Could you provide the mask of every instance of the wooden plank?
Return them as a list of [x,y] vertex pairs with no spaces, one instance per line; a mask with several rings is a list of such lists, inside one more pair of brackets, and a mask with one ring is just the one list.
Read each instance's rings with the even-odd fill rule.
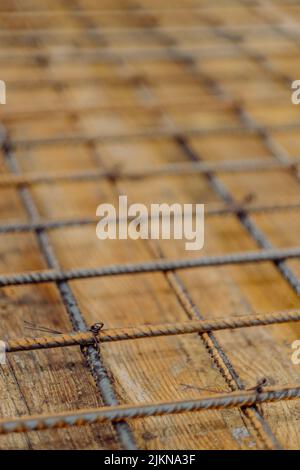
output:
[[[11,10],[12,14],[0,15],[0,26],[11,31],[72,29],[72,38],[31,44],[3,43],[0,52],[37,55],[37,63],[23,65],[11,63],[1,69],[1,78],[12,84],[8,107],[1,109],[1,120],[7,127],[12,140],[51,139],[80,135],[85,137],[111,135],[111,142],[28,146],[16,149],[16,157],[23,171],[44,171],[107,168],[141,169],[189,160],[175,138],[117,140],[117,134],[190,128],[209,129],[241,125],[240,117],[230,101],[237,101],[262,126],[299,123],[299,108],[290,105],[289,88],[275,71],[293,76],[298,72],[297,44],[276,31],[262,31],[257,35],[244,32],[240,57],[207,57],[195,59],[193,75],[187,61],[147,59],[147,49],[181,50],[184,60],[186,48],[232,48],[239,43],[212,30],[206,34],[154,33],[149,31],[139,42],[132,38],[106,34],[104,29],[186,26],[261,26],[278,20],[283,12],[287,21],[298,14],[293,6],[252,7],[233,0],[217,7],[203,2],[188,1],[182,12],[182,2],[172,3],[172,10],[129,13],[127,2],[78,0],[79,13],[66,3],[31,0],[26,7],[35,12],[20,16],[18,5],[4,2],[0,10]],[[229,390],[198,334],[181,337],[147,339],[101,345],[101,352],[120,403],[137,403],[198,397],[210,390]],[[77,347],[55,350],[11,354],[7,366],[0,368],[1,414],[7,416],[70,410],[102,405],[102,399]],[[155,177],[149,180],[119,181],[107,180],[32,186],[30,191],[41,217],[49,219],[68,217],[94,217],[98,204],[105,202],[117,204],[119,194],[127,194],[130,201],[149,205],[154,202],[224,204],[206,176]],[[294,308],[299,308],[299,298],[274,263],[186,270],[177,274],[204,319]],[[166,274],[151,274],[72,281],[71,286],[87,324],[102,320],[107,327],[188,320],[188,316]],[[130,423],[139,447],[149,449],[258,449],[263,445],[249,420],[238,409],[136,420]],[[291,343],[300,337],[300,327],[297,323],[219,332],[214,334],[246,387],[253,387],[263,375],[273,385],[299,382],[300,369],[291,362]],[[98,241],[93,225],[53,230],[48,235],[62,268],[102,266],[115,263],[148,261],[156,257],[153,245],[147,241]],[[3,339],[34,334],[24,328],[24,320],[65,331],[71,328],[67,313],[55,285],[7,287],[0,292],[0,332]],[[120,448],[113,426],[94,425],[55,431],[36,432],[0,438],[0,448],[67,449]],[[238,203],[251,193],[256,204],[299,203],[300,183],[290,170],[269,172],[216,175]],[[223,134],[187,138],[187,144],[204,161],[218,161],[273,157],[262,135],[251,132]],[[204,255],[257,249],[257,242],[235,215],[206,218]],[[46,268],[34,233],[0,235],[0,271],[7,273]],[[284,448],[300,448],[299,401],[263,405],[264,418]],[[275,247],[297,246],[299,242],[299,211],[250,215],[251,219]],[[58,53],[77,47],[77,51],[139,48],[145,52],[144,61],[122,60],[107,64],[97,61],[86,63],[66,61],[59,64],[51,60]],[[17,189],[2,189],[0,221],[27,220]],[[271,134],[283,156],[298,156],[299,131],[283,130]],[[194,257],[200,253],[185,251],[184,241],[159,241],[159,248],[167,258]],[[219,97],[201,73],[213,77],[233,99]],[[23,88],[12,83],[18,80],[44,80],[44,86]],[[86,34],[86,29],[101,27],[104,32],[101,40]],[[140,0],[141,8],[163,9],[162,3]],[[263,54],[276,70],[252,57],[248,51]],[[286,263],[299,279],[300,261],[294,260]],[[2,151],[0,173],[8,171]],[[64,86],[51,85],[51,80],[59,80]],[[100,78],[104,80],[96,84],[90,82]],[[185,104],[175,106],[181,99]],[[284,45],[286,53],[279,52]]]

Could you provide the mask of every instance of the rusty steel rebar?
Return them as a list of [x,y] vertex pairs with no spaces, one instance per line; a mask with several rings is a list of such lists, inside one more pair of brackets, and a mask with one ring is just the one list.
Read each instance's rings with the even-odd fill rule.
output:
[[254,134],[262,131],[262,129],[275,132],[292,131],[297,131],[300,127],[300,123],[296,121],[282,124],[269,124],[249,127],[242,125],[230,125],[210,127],[185,127],[177,126],[176,129],[162,126],[148,129],[142,129],[136,132],[132,132],[99,134],[93,134],[89,135],[85,134],[73,133],[63,135],[59,135],[47,137],[20,138],[16,137],[13,142],[15,148],[24,148],[39,146],[55,146],[60,144],[67,145],[74,145],[84,143],[88,143],[124,141],[129,141],[139,139],[148,139],[159,140],[164,137],[172,137],[176,138],[179,135],[185,135],[190,137],[195,136],[210,135],[247,134]]
[[36,415],[10,419],[0,419],[0,434],[7,434],[17,432],[25,432],[37,430],[54,429],[91,424],[95,423],[116,422],[154,416],[159,416],[197,411],[211,410],[250,406],[257,404],[296,399],[300,397],[300,385],[291,385],[283,387],[267,387],[260,391],[256,390],[258,389],[208,395],[203,396],[197,399],[176,401],[169,402],[134,405],[123,405],[89,409],[82,409],[77,411],[54,414]]
[[[214,319],[151,325],[143,325],[132,327],[114,328],[99,330],[97,336],[97,340],[102,343],[154,337],[169,336],[196,333],[202,333],[227,329],[233,329],[300,321],[300,310],[288,310],[286,311],[280,311],[263,314],[236,316],[229,318],[218,318]],[[64,333],[34,338],[29,338],[11,339],[6,342],[6,352],[13,352],[52,348],[78,345],[83,346],[94,344],[95,338],[95,333],[91,331],[79,332]]]
[[165,272],[173,270],[191,269],[195,268],[232,265],[250,263],[256,263],[270,261],[281,261],[287,259],[300,258],[300,247],[293,247],[291,248],[283,248],[263,249],[256,251],[249,251],[233,253],[222,255],[172,260],[157,260],[139,263],[125,263],[93,268],[79,268],[66,270],[54,269],[50,269],[38,271],[31,271],[0,276],[0,287],[43,283],[52,282],[59,282],[99,277],[112,276],[131,274],[139,274],[153,272]]
[[228,173],[265,171],[296,169],[299,164],[300,167],[300,158],[292,158],[288,161],[280,162],[273,159],[265,158],[267,159],[253,159],[219,162],[181,162],[163,165],[157,168],[153,167],[144,168],[143,170],[123,170],[118,168],[105,171],[97,168],[92,168],[88,170],[68,171],[42,172],[31,172],[20,174],[0,174],[0,187],[20,186],[34,184],[49,184],[53,183],[85,181],[109,178],[128,179],[143,179],[160,176],[184,176],[198,174],[205,174],[209,172]]
[[[35,222],[9,221],[5,223],[0,223],[0,233],[10,233],[25,232],[37,230],[50,230],[61,229],[67,227],[91,225],[95,224],[100,220],[96,217],[83,217],[79,218],[64,218],[47,220],[49,219],[41,219]],[[216,207],[205,207],[205,217],[226,216],[230,216],[240,211],[245,211],[248,213],[258,214],[287,211],[298,211],[300,208],[300,202],[298,203],[281,204],[259,205],[250,205],[238,204],[231,207],[219,205]],[[128,217],[128,221],[117,216],[116,223],[120,223],[133,220],[134,217]],[[195,213],[195,211],[191,211],[190,216],[192,217]]]

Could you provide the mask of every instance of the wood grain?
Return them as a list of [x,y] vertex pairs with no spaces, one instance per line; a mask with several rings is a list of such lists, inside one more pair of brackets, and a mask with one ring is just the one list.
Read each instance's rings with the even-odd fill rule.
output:
[[[220,98],[212,89],[207,79],[208,74],[262,126],[299,123],[300,108],[290,105],[290,90],[275,71],[294,77],[299,71],[296,42],[271,28],[256,35],[247,32],[247,27],[272,24],[284,15],[285,21],[300,21],[297,7],[271,2],[269,6],[250,6],[234,0],[215,7],[206,1],[166,2],[139,0],[140,12],[128,14],[132,2],[95,0],[26,2],[26,6],[4,0],[0,7],[0,27],[11,32],[0,45],[1,78],[7,81],[9,96],[7,107],[0,107],[1,121],[8,129],[11,140],[52,139],[78,135],[85,137],[111,135],[111,141],[30,145],[17,147],[15,154],[22,171],[84,170],[90,168],[112,169],[117,165],[127,170],[188,161],[188,156],[174,137],[118,140],[117,135],[165,129],[174,131],[186,128],[215,129],[214,133],[186,138],[187,145],[203,161],[217,161],[275,157],[262,134],[251,132],[218,133],[220,127],[242,125],[234,103]],[[206,390],[229,390],[198,334],[182,337],[153,338],[101,345],[103,359],[120,403],[137,403],[199,397]],[[0,368],[1,416],[6,417],[100,406],[102,398],[78,348],[9,354],[7,365]],[[158,176],[147,180],[125,181],[108,180],[31,185],[30,191],[41,218],[50,219],[95,216],[97,206],[105,201],[117,204],[119,194],[127,194],[129,202],[152,203],[204,203],[208,206],[225,205],[207,176]],[[178,276],[204,319],[300,307],[299,298],[273,262],[259,264],[196,269],[179,272]],[[72,281],[70,284],[87,325],[102,320],[107,327],[185,321],[189,318],[164,273]],[[141,419],[130,423],[138,447],[146,449],[258,449],[264,445],[240,409]],[[218,332],[215,336],[246,387],[253,387],[261,377],[266,377],[271,385],[300,382],[300,368],[291,363],[291,343],[300,337],[300,327],[297,323]],[[147,240],[98,241],[94,226],[57,229],[49,232],[50,241],[62,268],[93,267],[116,263],[148,261],[155,257],[152,244]],[[48,284],[5,288],[0,291],[0,331],[2,339],[35,335],[23,325],[25,321],[70,332],[70,321],[56,286]],[[253,193],[255,204],[287,204],[300,202],[300,182],[291,170],[215,175],[237,203]],[[112,426],[95,425],[56,431],[46,431],[0,437],[0,449],[118,449],[120,445]],[[184,250],[184,241],[159,241],[159,248],[166,258],[210,255],[258,249],[257,243],[235,214],[205,219],[205,248],[200,254]],[[2,274],[47,268],[34,233],[0,235],[0,263]],[[299,245],[299,209],[248,216],[275,248]],[[263,405],[263,416],[283,448],[296,449],[300,447],[299,402],[294,401]],[[205,55],[194,59],[192,73],[185,50],[233,48],[232,39],[218,35],[212,26],[246,26],[242,36],[243,46],[255,53],[260,52],[275,69],[269,70],[243,50],[241,57]],[[17,189],[1,189],[0,222],[28,220]],[[300,139],[298,129],[268,133],[287,158],[298,156]],[[67,35],[51,34],[47,40],[19,41],[11,33],[23,31],[72,30]],[[86,50],[119,50],[120,59],[110,63],[94,60],[79,62]],[[146,58],[147,50],[182,51],[184,60]],[[6,53],[37,56],[36,62],[21,63],[3,60]],[[144,60],[122,60],[122,53],[131,49],[145,51]],[[115,34],[117,29],[148,28],[140,40],[129,34]],[[56,55],[76,51],[76,60],[55,61]],[[300,261],[294,260],[286,263],[299,279]],[[1,174],[8,171],[2,151],[0,165]],[[149,29],[149,24],[165,29],[162,34]],[[87,33],[92,28],[99,28],[99,36]],[[177,29],[185,25],[185,33]]]

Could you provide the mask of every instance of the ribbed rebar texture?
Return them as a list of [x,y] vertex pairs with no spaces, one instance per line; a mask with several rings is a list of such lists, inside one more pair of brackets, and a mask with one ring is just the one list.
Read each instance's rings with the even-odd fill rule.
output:
[[295,399],[300,397],[300,386],[295,387],[291,386],[282,388],[275,387],[267,389],[261,392],[253,391],[241,391],[224,394],[217,394],[210,396],[204,396],[199,399],[162,403],[155,403],[133,406],[121,406],[84,410],[76,412],[63,413],[55,415],[33,416],[8,420],[0,419],[0,434],[6,434],[16,432],[26,432],[35,430],[52,429],[90,424],[94,423],[115,422],[153,416],[159,416],[205,410],[216,409],[222,409],[247,406],[264,403]]

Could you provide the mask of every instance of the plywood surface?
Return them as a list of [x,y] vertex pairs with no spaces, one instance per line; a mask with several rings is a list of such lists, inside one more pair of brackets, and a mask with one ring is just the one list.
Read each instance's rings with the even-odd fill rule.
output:
[[[171,2],[78,0],[73,2],[24,1],[20,2],[2,2],[0,10],[0,78],[7,82],[7,105],[0,107],[1,121],[8,131],[21,172],[41,172],[119,168],[133,170],[189,161],[189,156],[174,134],[186,136],[186,147],[201,160],[212,161],[277,158],[279,154],[287,159],[299,156],[299,128],[283,128],[289,124],[300,125],[300,108],[290,104],[290,87],[282,75],[299,78],[298,40],[271,26],[278,23],[297,24],[300,20],[299,6],[275,2],[219,2],[213,5],[206,1]],[[207,390],[228,391],[228,387],[198,334],[177,337],[146,339],[101,345],[103,360],[119,402],[125,404],[196,398]],[[79,349],[75,347],[10,354],[7,365],[0,368],[0,416],[7,417],[101,406],[103,400]],[[176,175],[134,180],[104,180],[30,185],[29,190],[40,218],[48,220],[94,216],[98,205],[104,202],[117,203],[119,194],[127,194],[129,202],[152,203],[205,203],[207,207],[224,207],[224,201],[207,175]],[[48,231],[52,248],[62,268],[91,267],[152,260],[159,254],[171,259],[257,250],[260,246],[235,213],[227,216],[207,217],[205,223],[205,247],[201,253],[185,251],[183,241],[160,241],[156,247],[149,241],[98,241],[94,226],[78,226]],[[273,311],[300,307],[299,297],[273,262],[186,270],[176,274],[204,319]],[[103,320],[106,328],[180,321],[187,321],[189,317],[179,300],[169,275],[156,273],[71,281],[70,285],[87,325]],[[129,423],[138,447],[144,449],[258,449],[265,445],[241,410],[233,409],[136,420]],[[300,368],[291,362],[291,343],[300,337],[300,324],[289,324],[217,332],[215,336],[246,388],[253,387],[262,376],[273,386],[300,382]],[[70,319],[55,284],[1,288],[0,296],[0,332],[3,339],[34,335],[23,323],[27,321],[64,331],[71,331]],[[251,193],[256,205],[300,203],[300,182],[295,170],[277,170],[265,172],[216,174],[215,178],[238,203]],[[0,437],[0,448],[35,449],[118,449],[121,445],[113,427],[108,424]],[[0,254],[1,274],[45,269],[47,264],[34,233],[0,234]],[[272,246],[285,248],[299,245],[299,209],[250,214],[249,218]],[[298,400],[263,406],[263,417],[283,448],[296,449],[300,447],[299,405]],[[0,223],[29,220],[18,188],[1,188]],[[267,129],[267,135],[253,130],[222,132],[223,127],[240,128],[243,124],[238,104],[256,124]],[[300,275],[300,260],[286,262],[297,279]],[[9,171],[5,154],[2,150],[0,170],[4,175]],[[97,57],[98,53],[116,54],[113,60]],[[169,57],[152,59],[153,52],[162,51]],[[185,135],[184,130],[199,129],[199,135]],[[221,34],[220,25],[229,28],[230,34]],[[179,51],[182,56],[176,60],[172,55]],[[79,143],[69,139],[80,135]],[[156,136],[165,129],[166,136]]]

